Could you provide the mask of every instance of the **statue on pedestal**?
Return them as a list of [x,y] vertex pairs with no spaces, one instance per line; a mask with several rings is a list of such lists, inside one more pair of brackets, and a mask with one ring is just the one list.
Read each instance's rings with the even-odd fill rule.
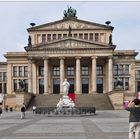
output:
[[70,83],[66,80],[68,79],[65,79],[62,85],[63,85],[63,91],[65,96],[69,95],[68,94],[69,89],[70,87]]

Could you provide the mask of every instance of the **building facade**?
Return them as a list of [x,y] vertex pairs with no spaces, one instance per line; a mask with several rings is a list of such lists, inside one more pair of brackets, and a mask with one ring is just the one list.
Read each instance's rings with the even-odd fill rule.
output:
[[47,95],[52,94],[63,94],[63,89],[62,84],[65,78],[69,81],[70,85],[69,93],[82,94],[102,94],[112,92],[116,90],[123,91],[128,94],[135,93],[140,90],[140,61],[135,59],[138,53],[133,50],[116,50],[116,45],[113,44],[112,39],[112,34],[114,27],[110,26],[109,22],[106,22],[106,24],[100,24],[83,20],[78,19],[75,14],[71,15],[69,15],[67,11],[62,20],[52,22],[36,26],[34,23],[31,27],[27,29],[29,35],[28,44],[25,48],[25,52],[8,52],[4,55],[8,62],[0,64],[0,91],[8,94],[9,95],[16,94],[16,92],[20,87],[20,80],[24,81],[25,90],[30,93],[37,94],[43,94]]

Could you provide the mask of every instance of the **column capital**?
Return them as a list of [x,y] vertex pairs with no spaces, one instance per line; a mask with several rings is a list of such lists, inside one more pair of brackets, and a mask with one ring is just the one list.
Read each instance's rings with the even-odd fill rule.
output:
[[58,58],[61,59],[59,60],[64,59],[66,58],[62,56]]
[[94,55],[90,57],[93,59],[97,59],[97,57],[98,56]]
[[81,58],[80,56],[78,56],[74,58],[78,59],[82,59]]
[[112,59],[114,57],[111,55],[107,57],[109,58],[107,59]]
[[44,60],[48,60],[50,58],[48,56],[44,56],[43,59]]

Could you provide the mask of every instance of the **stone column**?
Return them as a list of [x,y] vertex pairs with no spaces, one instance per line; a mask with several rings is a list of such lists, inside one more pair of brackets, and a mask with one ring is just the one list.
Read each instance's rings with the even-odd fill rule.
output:
[[63,85],[62,85],[64,81],[65,74],[64,65],[64,57],[60,57],[60,94],[63,94]]
[[32,61],[33,60],[29,59],[28,64],[28,92],[31,93],[32,93]]
[[44,94],[48,94],[48,79],[49,81],[48,74],[48,58],[44,58]]
[[96,79],[97,81],[96,72],[96,61],[97,57],[96,56],[92,56],[92,66],[91,79],[91,93],[96,93],[97,91],[97,86]]
[[113,64],[112,57],[111,55],[108,59],[108,91],[112,91],[113,87]]
[[81,94],[81,70],[80,57],[76,57],[76,94]]

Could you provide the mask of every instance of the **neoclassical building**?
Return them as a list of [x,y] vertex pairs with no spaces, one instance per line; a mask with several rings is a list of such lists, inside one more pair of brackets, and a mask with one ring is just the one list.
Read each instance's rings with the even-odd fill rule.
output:
[[[124,92],[128,95],[136,92],[140,90],[140,61],[135,59],[138,53],[133,50],[116,50],[117,46],[113,44],[112,40],[113,32],[114,27],[110,26],[110,22],[108,20],[105,24],[101,24],[89,21],[81,20],[76,17],[76,13],[71,15],[69,11],[65,11],[63,19],[56,21],[40,25],[36,25],[33,23],[31,23],[31,27],[27,29],[29,36],[28,43],[25,47],[25,52],[8,52],[4,55],[8,62],[2,63],[1,62],[1,66],[4,66],[7,71],[5,71],[6,82],[0,82],[0,91],[8,94],[16,94],[16,91],[20,88],[19,84],[21,80],[24,81],[25,91],[36,95],[39,94],[49,95],[52,94],[63,94],[63,89],[62,84],[65,78],[69,81],[70,85],[69,93],[82,94],[103,94],[117,91],[121,93]],[[1,70],[0,75],[0,80],[3,74]],[[5,88],[4,84],[7,84],[7,88]]]

